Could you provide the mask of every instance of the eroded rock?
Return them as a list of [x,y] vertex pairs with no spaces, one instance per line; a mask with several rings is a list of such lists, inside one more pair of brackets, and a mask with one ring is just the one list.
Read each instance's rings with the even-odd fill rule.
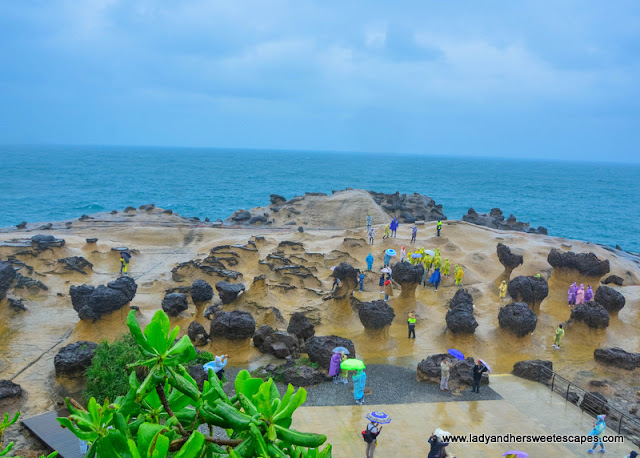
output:
[[594,357],[596,361],[603,364],[617,367],[628,370],[633,370],[640,367],[640,353],[631,353],[617,347],[611,348],[599,348],[594,350]]
[[255,320],[251,314],[247,312],[243,312],[234,310],[229,312],[223,311],[216,312],[211,322],[210,331],[210,338],[213,339],[221,337],[233,340],[241,340],[250,338],[254,335],[256,328]]
[[209,340],[209,335],[203,325],[195,321],[190,323],[187,332],[187,334],[192,342],[197,346],[203,346],[207,344]]
[[72,256],[74,257],[69,257],[58,259],[58,263],[62,264],[65,270],[75,271],[87,276],[87,270],[92,270],[93,264],[88,261],[83,257],[79,256]]
[[95,287],[89,285],[71,286],[70,293],[73,307],[78,313],[81,320],[97,320],[103,315],[113,312],[120,309],[129,303],[133,298],[137,290],[137,286],[135,282],[131,277],[123,276],[114,281],[108,283],[107,286],[103,285]]
[[607,312],[612,313],[616,313],[620,311],[625,305],[625,297],[621,293],[614,289],[610,287],[606,286],[600,286],[596,291],[594,298],[594,301],[600,304],[604,307]]
[[561,252],[556,249],[552,249],[547,258],[549,264],[554,268],[574,269],[584,276],[599,278],[610,272],[609,260],[601,260],[593,253],[585,253]]
[[39,251],[42,251],[53,248],[65,246],[65,240],[56,238],[50,235],[36,235],[31,238],[31,246]]
[[208,302],[212,299],[214,294],[213,289],[211,285],[202,279],[198,279],[193,282],[190,293],[193,301],[196,304],[200,304]]
[[401,286],[401,297],[411,297],[415,298],[415,292],[416,288],[421,282],[424,271],[422,264],[415,265],[415,266],[408,262],[404,261],[405,262],[399,262],[393,265],[392,270],[392,279]]
[[508,278],[514,269],[519,266],[523,264],[523,255],[512,254],[510,247],[501,243],[497,243],[497,253],[500,263],[504,266],[505,270],[505,274]]
[[357,285],[357,272],[355,268],[346,262],[342,262],[333,269],[332,277],[340,279],[340,286],[335,289],[332,296],[337,299],[346,299],[352,294]]
[[329,378],[325,373],[318,369],[308,366],[290,366],[283,372],[283,382],[288,385],[289,383],[295,387],[303,387],[320,384],[328,380]]
[[337,347],[341,346],[346,348],[350,352],[350,356],[354,356],[356,352],[353,342],[349,339],[333,335],[329,336],[315,336],[310,338],[306,343],[306,351],[311,362],[316,362],[322,369],[328,369],[330,364],[330,360],[333,353],[332,350]]
[[360,320],[364,327],[368,329],[382,329],[390,325],[395,317],[395,313],[392,307],[390,307],[386,301],[380,300],[376,300],[371,302],[361,302],[358,312]]
[[93,357],[98,345],[96,343],[88,341],[78,341],[61,348],[54,358],[54,364],[56,376],[76,377],[80,376],[84,376],[85,371],[90,367]]
[[531,308],[536,307],[549,295],[549,289],[547,281],[543,277],[525,276],[518,276],[508,282],[508,295],[516,302],[526,302]]
[[[440,383],[441,371],[440,365],[443,359],[447,358],[451,361],[450,372],[450,376],[448,384],[451,389],[455,389],[463,385],[471,385],[473,381],[473,368],[475,364],[475,360],[469,357],[462,361],[454,358],[447,354],[435,354],[428,357],[420,362],[417,367],[417,380],[432,383]],[[489,378],[487,373],[482,374],[481,384],[489,384]]]
[[16,278],[16,272],[10,262],[0,261],[0,300],[4,299],[8,290]]
[[299,312],[295,312],[291,317],[287,328],[287,332],[294,335],[303,340],[307,340],[315,335],[315,327],[311,322],[303,313]]
[[221,300],[223,304],[228,304],[234,301],[239,294],[245,290],[245,286],[240,283],[231,283],[224,281],[218,281],[215,286],[219,294]]
[[469,334],[474,333],[479,324],[475,321],[472,297],[465,289],[458,289],[456,293],[449,303],[450,310],[446,313],[446,323],[449,330],[454,333]]
[[623,286],[624,279],[619,276],[615,275],[611,275],[601,282],[604,284],[614,284],[618,286]]
[[[553,371],[553,365],[552,361],[546,360],[525,360],[523,361],[515,362],[512,373],[517,376],[534,381],[545,381],[551,378],[551,371]],[[540,370],[541,365],[542,366],[549,370]]]
[[536,315],[527,304],[520,302],[515,302],[502,307],[501,306],[498,317],[500,327],[510,332],[515,334],[519,337],[523,337],[535,330],[537,323],[537,317]]
[[572,310],[570,320],[581,321],[585,323],[590,327],[595,329],[608,327],[610,319],[606,309],[601,304],[591,301],[575,306]]
[[170,316],[177,316],[183,311],[188,310],[188,300],[186,295],[181,293],[170,293],[166,294],[162,301],[162,309]]
[[17,398],[22,396],[23,392],[21,386],[9,380],[0,380],[0,400]]

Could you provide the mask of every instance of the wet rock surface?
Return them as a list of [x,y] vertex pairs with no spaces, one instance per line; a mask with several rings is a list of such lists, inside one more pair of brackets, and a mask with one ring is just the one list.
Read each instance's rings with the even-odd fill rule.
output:
[[357,272],[355,268],[346,262],[342,262],[333,269],[332,277],[340,279],[340,286],[335,289],[332,296],[337,299],[346,299],[352,294],[357,285]]
[[211,300],[214,294],[212,286],[204,280],[200,279],[196,279],[192,284],[190,293],[192,299],[194,303],[198,304],[205,303]]
[[[417,379],[421,381],[440,384],[441,372],[440,364],[444,358],[448,358],[451,362],[450,370],[449,387],[454,389],[463,385],[471,385],[473,381],[473,368],[475,364],[475,360],[469,357],[462,361],[452,357],[447,354],[435,354],[428,357],[420,362],[417,367]],[[490,379],[486,372],[482,375],[481,384],[488,384]]]
[[388,303],[382,300],[377,300],[370,302],[361,302],[358,312],[360,320],[364,327],[368,329],[382,329],[390,325],[395,317],[395,313],[392,307],[388,305]]
[[11,263],[3,261],[0,261],[0,300],[6,297],[6,294],[16,277],[16,272]]
[[479,326],[474,316],[474,311],[472,297],[466,289],[458,289],[456,293],[449,303],[449,310],[446,315],[446,321],[447,327],[452,333],[469,334],[474,333],[476,328]]
[[22,396],[23,392],[21,386],[9,380],[0,380],[0,400],[17,398]]
[[386,212],[392,217],[397,217],[401,223],[413,223],[417,220],[427,221],[446,220],[447,218],[442,211],[442,205],[437,205],[432,198],[417,193],[411,194],[401,194],[397,192],[393,194],[378,193],[373,191],[369,191],[375,202]]
[[502,210],[495,208],[491,209],[490,213],[479,214],[472,208],[470,208],[466,214],[461,217],[463,221],[478,225],[496,229],[535,233],[543,234],[547,234],[547,230],[541,226],[536,229],[531,228],[528,222],[517,221],[516,217],[511,214],[508,219],[505,220]]
[[498,317],[500,327],[520,337],[523,337],[535,330],[537,323],[537,317],[536,315],[527,304],[520,302],[515,302],[502,307],[501,306]]
[[[526,360],[517,362],[514,364],[512,373],[517,376],[534,381],[544,381],[551,378],[551,371],[553,371],[553,365],[552,361],[546,360]],[[549,370],[540,369],[541,366]]]
[[74,257],[69,257],[58,259],[58,263],[62,264],[65,270],[75,271],[87,276],[88,271],[92,270],[93,264],[88,261],[83,257],[79,256],[72,256]]
[[50,235],[36,235],[31,238],[31,244],[33,248],[39,251],[42,251],[53,248],[61,247],[65,245],[65,240],[56,238]]
[[85,371],[91,364],[97,345],[96,343],[88,341],[78,341],[60,349],[54,358],[54,364],[56,376],[76,377],[83,376]]
[[162,309],[170,316],[177,316],[183,311],[188,310],[188,300],[186,295],[181,293],[170,293],[166,294],[162,301]]
[[38,289],[43,291],[47,291],[48,287],[40,281],[30,277],[22,275],[18,272],[16,275],[16,280],[14,288],[17,289],[25,289],[29,290],[34,289]]
[[137,290],[137,286],[135,282],[131,277],[123,276],[114,281],[110,282],[106,285],[102,285],[95,287],[89,285],[71,286],[70,293],[73,308],[78,312],[80,319],[85,320],[97,320],[102,316],[120,309],[130,302],[133,298]]
[[601,260],[593,253],[585,253],[561,252],[556,249],[552,249],[547,258],[548,263],[554,268],[574,269],[584,276],[595,277],[599,278],[609,273],[610,269],[609,260]]
[[517,267],[523,264],[524,259],[522,255],[513,254],[510,247],[501,243],[497,243],[497,255],[500,262],[505,268],[505,273],[506,271],[509,276],[513,270]]
[[[270,354],[278,358],[284,359],[290,357],[296,359],[300,357],[300,352],[299,341],[296,337],[285,332],[279,331],[268,332],[268,330],[263,335],[262,333],[263,339],[258,339],[259,344],[258,349],[263,353]],[[254,334],[254,345],[256,342],[256,337]]]
[[249,312],[234,311],[229,312],[221,311],[217,311],[213,317],[210,328],[210,338],[213,339],[221,337],[233,340],[241,340],[250,338],[254,335],[256,328],[255,320]]
[[601,282],[604,284],[614,284],[618,286],[623,286],[623,284],[624,280],[619,276],[615,275],[611,275]]
[[283,382],[288,385],[289,383],[295,387],[305,387],[319,384],[331,379],[325,373],[318,369],[313,367],[302,365],[304,366],[291,366],[286,369],[283,374]]
[[594,359],[602,364],[613,366],[628,370],[632,370],[640,367],[640,353],[631,353],[617,347],[611,348],[599,348],[594,351]]
[[245,291],[245,286],[240,283],[231,283],[224,281],[218,281],[215,286],[221,300],[223,304],[228,304],[234,301],[241,292]]
[[595,329],[608,327],[610,319],[606,309],[600,304],[591,300],[590,302],[584,303],[574,307],[571,312],[570,321],[580,321]]
[[595,291],[594,301],[600,304],[610,313],[615,313],[619,311],[624,307],[626,302],[625,298],[621,293],[614,289],[610,287],[606,286],[601,286]]
[[197,346],[203,346],[207,344],[209,340],[209,335],[203,325],[195,321],[190,323],[188,327],[187,334],[191,341]]
[[315,327],[307,317],[301,312],[294,312],[291,317],[287,328],[287,332],[294,335],[303,340],[307,340],[315,335]]
[[547,281],[544,278],[531,276],[518,276],[508,282],[508,295],[516,302],[524,302],[532,307],[536,307],[549,295],[549,289]]
[[330,360],[333,353],[332,350],[337,347],[341,346],[346,348],[350,352],[350,356],[354,356],[356,352],[353,342],[349,339],[342,337],[332,335],[330,336],[315,336],[309,339],[306,343],[306,351],[311,362],[316,362],[322,369],[328,369],[330,364]]

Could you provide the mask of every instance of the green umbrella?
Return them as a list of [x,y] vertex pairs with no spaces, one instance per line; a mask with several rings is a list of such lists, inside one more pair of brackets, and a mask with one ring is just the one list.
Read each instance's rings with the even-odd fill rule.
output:
[[354,358],[350,358],[342,362],[340,366],[341,370],[361,370],[365,368],[365,367],[364,363],[360,360]]

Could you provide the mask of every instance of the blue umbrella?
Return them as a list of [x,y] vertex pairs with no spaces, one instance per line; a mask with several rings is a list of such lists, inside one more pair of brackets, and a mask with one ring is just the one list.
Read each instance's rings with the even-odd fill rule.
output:
[[464,360],[465,358],[464,354],[463,353],[456,349],[448,349],[448,354],[459,360]]
[[396,251],[392,249],[387,249],[386,252],[387,255],[390,256],[396,256]]
[[342,352],[345,354],[350,354],[349,350],[347,348],[340,346],[335,348],[331,351],[334,353],[338,353]]
[[370,413],[365,417],[372,422],[378,423],[381,424],[387,424],[391,422],[391,419],[386,413],[382,412],[375,411]]
[[418,258],[422,258],[424,256],[420,253],[413,253],[411,256],[411,258],[418,259]]

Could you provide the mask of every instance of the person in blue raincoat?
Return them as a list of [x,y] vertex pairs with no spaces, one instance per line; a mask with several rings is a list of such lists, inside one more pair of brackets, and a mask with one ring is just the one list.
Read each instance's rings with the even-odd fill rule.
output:
[[374,258],[372,255],[372,253],[368,253],[370,254],[366,257],[367,269],[369,271],[371,271],[373,266]]
[[384,267],[385,267],[389,266],[391,258],[391,257],[385,250],[384,257]]
[[429,280],[429,282],[435,286],[435,290],[437,291],[441,280],[440,268],[436,268],[434,272],[431,276]]
[[598,444],[599,444],[601,448],[600,452],[605,454],[605,448],[602,439],[606,426],[605,419],[605,415],[598,415],[597,420],[592,430],[587,434],[594,437],[594,442],[592,448],[588,450],[588,453],[593,454]]
[[356,404],[361,405],[364,403],[364,390],[366,382],[366,374],[361,368],[352,378],[354,385],[354,397]]

